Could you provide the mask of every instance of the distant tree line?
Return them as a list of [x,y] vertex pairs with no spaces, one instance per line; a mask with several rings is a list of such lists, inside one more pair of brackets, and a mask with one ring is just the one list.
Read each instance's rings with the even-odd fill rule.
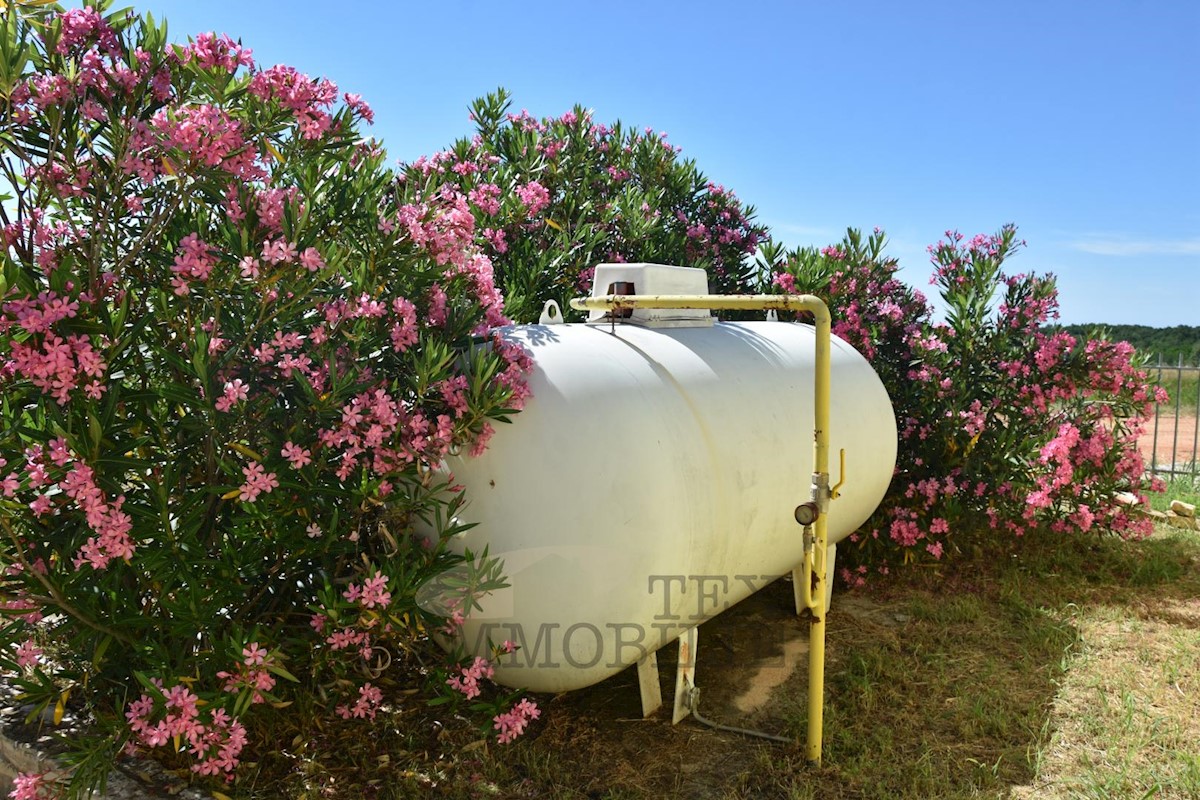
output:
[[1186,364],[1194,364],[1200,361],[1200,327],[1182,325],[1162,328],[1139,325],[1084,324],[1059,326],[1063,330],[1078,338],[1103,338],[1116,341],[1127,341],[1135,347],[1139,353],[1149,356],[1152,362],[1156,362],[1160,355],[1166,364],[1175,364],[1181,356]]

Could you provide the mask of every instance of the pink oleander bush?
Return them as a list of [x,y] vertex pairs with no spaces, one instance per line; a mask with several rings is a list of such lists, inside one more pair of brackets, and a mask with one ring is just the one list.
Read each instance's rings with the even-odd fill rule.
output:
[[894,403],[900,437],[897,470],[883,505],[843,550],[848,560],[841,576],[851,584],[861,581],[871,567],[886,569],[888,553],[939,558],[962,537],[979,529],[1018,536],[1040,525],[1059,531],[1106,531],[1133,538],[1149,533],[1150,522],[1116,500],[1119,490],[1139,494],[1150,487],[1136,443],[1144,418],[1162,396],[1141,370],[1130,345],[1096,340],[1083,342],[1046,326],[1057,318],[1057,290],[1052,276],[1005,273],[1005,263],[1023,244],[1012,225],[967,240],[955,231],[929,249],[935,270],[932,278],[947,310],[945,322],[934,322],[927,298],[896,278],[897,260],[884,255],[885,237],[879,229],[866,238],[852,229],[840,244],[785,252],[775,243],[764,248],[759,258],[774,291],[815,293],[827,299],[833,315],[833,332],[865,354],[881,377]]
[[[368,723],[386,709],[392,675],[421,675],[426,695],[452,713],[467,712],[502,743],[514,740],[541,714],[534,702],[488,687],[493,663],[481,658],[422,659],[440,629],[450,640],[478,594],[504,585],[500,564],[447,550],[464,493],[437,467],[449,452],[478,453],[526,399],[529,358],[490,333],[510,317],[530,322],[548,297],[565,302],[586,289],[598,262],[645,260],[705,267],[714,292],[753,291],[758,277],[744,262],[756,250],[774,292],[814,292],[830,302],[837,332],[871,359],[895,402],[901,437],[899,464],[888,498],[846,554],[851,583],[898,552],[935,558],[980,527],[1018,536],[1035,526],[1140,535],[1147,525],[1113,500],[1115,491],[1145,489],[1135,436],[1154,396],[1127,345],[1076,339],[1044,327],[1057,312],[1054,279],[1001,270],[1020,244],[1012,227],[967,241],[956,233],[931,249],[948,321],[934,324],[925,298],[899,281],[879,231],[819,250],[782,251],[731,192],[708,181],[663,135],[595,124],[582,108],[549,120],[513,113],[503,90],[472,104],[476,135],[392,173],[378,144],[359,132],[374,116],[360,97],[281,65],[264,67],[239,43],[207,33],[173,46],[154,19],[116,11],[104,0],[68,11],[41,2],[13,5],[0,20],[0,585],[0,671],[37,715],[82,717],[88,732],[69,741],[73,795],[97,787],[121,752],[150,753],[204,778],[233,782],[270,736],[272,716],[293,703],[339,725]],[[449,574],[463,593],[447,622],[418,597]],[[20,776],[13,797],[51,797],[62,790],[52,774]],[[494,642],[496,658],[514,646]]]
[[731,191],[710,181],[668,141],[666,133],[595,123],[590,111],[578,107],[556,118],[536,119],[524,111],[512,114],[510,97],[503,89],[473,102],[470,115],[476,126],[475,134],[434,155],[417,160],[406,167],[406,196],[410,202],[445,186],[466,199],[462,207],[474,217],[478,243],[493,263],[497,284],[504,294],[506,314],[518,322],[536,322],[546,299],[555,299],[570,317],[567,300],[590,291],[593,268],[599,263],[647,261],[705,268],[713,293],[751,292],[753,271],[746,263],[765,236],[765,229],[753,222],[754,208],[743,205]]
[[[461,494],[435,469],[447,452],[483,450],[493,429],[523,404],[528,358],[488,333],[506,321],[488,253],[482,250],[468,189],[432,181],[423,190],[386,170],[382,150],[359,132],[373,114],[360,97],[281,65],[263,67],[238,42],[204,33],[183,46],[167,44],[165,25],[123,11],[107,15],[108,1],[66,11],[37,3],[9,10],[0,23],[0,194],[0,253],[0,668],[36,710],[60,716],[69,708],[91,722],[89,737],[73,739],[74,792],[97,786],[120,750],[164,752],[195,773],[232,780],[270,715],[300,695],[336,718],[373,718],[384,702],[378,679],[443,624],[418,608],[416,591],[456,561],[444,547]],[[537,711],[509,696],[486,707],[487,726],[510,740]],[[44,780],[28,776],[24,796],[46,791]],[[448,694],[443,672],[429,672],[430,685]],[[409,535],[418,518],[433,540]],[[501,583],[494,569],[482,589]]]

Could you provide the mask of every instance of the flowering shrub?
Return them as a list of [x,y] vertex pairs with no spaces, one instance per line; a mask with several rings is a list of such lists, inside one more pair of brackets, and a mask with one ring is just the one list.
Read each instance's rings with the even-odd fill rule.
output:
[[1002,265],[1022,245],[1011,225],[992,236],[979,235],[969,240],[954,232],[929,249],[936,269],[933,279],[948,310],[945,322],[934,323],[925,297],[896,279],[897,261],[884,255],[885,236],[877,229],[869,238],[852,229],[840,244],[820,249],[804,248],[785,254],[776,244],[763,249],[762,265],[775,291],[815,293],[827,298],[834,318],[833,331],[870,359],[892,398],[901,438],[896,473],[885,500],[857,540],[859,565],[842,573],[853,583],[867,572],[866,562],[899,548],[907,560],[920,551],[939,559],[955,536],[981,527],[1019,535],[1041,524],[1056,530],[1104,530],[1131,537],[1149,533],[1149,520],[1131,515],[1113,496],[1119,491],[1141,492],[1146,486],[1136,439],[1156,397],[1128,344],[1099,341],[1079,342],[1067,334],[1043,329],[1057,314],[1057,293],[1052,276],[1006,275]]
[[706,268],[712,292],[731,293],[750,291],[750,274],[743,262],[764,237],[765,229],[753,223],[754,208],[743,205],[732,192],[709,181],[692,162],[678,159],[679,148],[668,143],[666,134],[595,123],[589,111],[579,107],[557,118],[536,119],[524,111],[513,115],[508,94],[502,90],[473,102],[471,114],[477,129],[474,136],[406,167],[406,189],[410,198],[427,195],[437,187],[449,187],[467,200],[464,207],[474,218],[480,245],[492,261],[508,315],[520,322],[536,321],[545,300],[553,298],[566,310],[567,300],[590,289],[593,267],[601,262],[648,261]]
[[[495,422],[521,408],[527,357],[487,333],[505,320],[488,255],[478,248],[470,199],[450,183],[399,187],[377,146],[358,132],[373,116],[361,99],[285,66],[260,67],[238,42],[204,33],[183,47],[166,44],[166,27],[124,12],[107,16],[104,2],[68,11],[34,4],[4,15],[0,55],[3,256],[0,303],[0,668],[14,676],[27,700],[61,718],[69,700],[95,721],[98,738],[77,741],[76,788],[96,785],[120,748],[170,750],[196,773],[232,779],[255,719],[294,691],[310,691],[343,718],[371,718],[384,700],[376,680],[394,656],[402,657],[428,625],[414,599],[418,586],[454,561],[443,546],[460,496],[432,469],[449,450],[485,448]],[[443,539],[420,543],[407,533],[412,519],[423,518]],[[510,720],[496,727],[507,740],[521,727]]]

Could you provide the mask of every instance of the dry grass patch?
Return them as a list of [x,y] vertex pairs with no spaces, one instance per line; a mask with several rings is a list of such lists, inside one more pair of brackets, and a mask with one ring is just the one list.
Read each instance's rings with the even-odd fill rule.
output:
[[1071,662],[1050,714],[1054,734],[1041,753],[1038,773],[1032,787],[1013,796],[1047,798],[1152,798],[1190,800],[1200,797],[1200,598],[1162,600],[1142,607],[1102,606],[1079,610],[1074,619],[1083,645]]

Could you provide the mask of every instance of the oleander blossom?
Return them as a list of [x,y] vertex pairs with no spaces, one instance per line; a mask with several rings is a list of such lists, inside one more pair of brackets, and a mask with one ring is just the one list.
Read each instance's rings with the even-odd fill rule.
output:
[[359,718],[374,719],[383,701],[382,691],[368,682],[359,688],[359,694],[353,706],[339,705],[335,712],[344,719]]
[[548,190],[536,181],[530,181],[529,183],[516,188],[516,193],[525,206],[529,217],[534,217],[550,203],[550,196]]
[[468,699],[473,699],[479,696],[481,692],[480,681],[494,677],[494,668],[490,661],[481,657],[476,657],[470,665],[459,668],[459,673],[451,676],[447,679],[446,684],[455,690],[460,692]]
[[[433,166],[465,183],[417,185],[392,167],[379,143],[361,135],[375,114],[363,98],[286,65],[259,65],[246,45],[216,31],[168,45],[161,22],[126,11],[109,21],[99,6],[57,12],[26,9],[5,18],[9,48],[22,50],[0,123],[4,140],[38,144],[4,150],[10,182],[0,236],[6,259],[0,304],[0,490],[0,648],[12,668],[49,685],[71,686],[115,746],[134,752],[159,749],[198,774],[231,781],[251,746],[246,724],[265,725],[290,702],[334,719],[369,720],[386,706],[375,678],[420,635],[417,585],[441,557],[440,529],[410,543],[397,519],[453,519],[463,490],[435,479],[447,455],[485,448],[496,420],[509,418],[527,398],[528,353],[492,335],[507,319],[492,257],[522,234],[509,217],[535,225],[558,190],[534,175],[518,182],[489,180],[491,157],[439,158]],[[24,796],[50,796],[51,780],[29,774],[16,782]],[[552,144],[540,152],[564,162],[571,153]],[[484,235],[480,207],[495,211]],[[302,679],[287,672],[293,662],[306,668]],[[514,192],[520,183],[536,218]]]
[[503,744],[511,742],[523,734],[531,721],[538,719],[541,713],[536,704],[528,699],[522,699],[508,711],[493,718],[494,728],[498,733],[498,741]]
[[13,787],[8,796],[12,800],[48,800],[59,796],[59,785],[54,781],[49,772],[39,773],[19,773],[13,777],[12,782]]
[[259,495],[272,492],[279,484],[275,473],[267,473],[262,465],[256,462],[252,462],[242,469],[246,481],[239,488],[238,499],[243,502],[252,503],[256,501]]
[[224,681],[223,688],[225,692],[237,694],[248,693],[252,705],[266,702],[269,698],[268,693],[276,686],[276,680],[271,670],[276,665],[275,656],[261,647],[258,642],[253,642],[242,649],[242,660],[235,667],[233,672],[223,670],[216,673],[216,677]]
[[[839,245],[780,253],[766,264],[774,291],[825,294],[833,316],[832,330],[869,359],[888,391],[897,417],[899,448],[896,471],[884,502],[866,525],[850,538],[861,545],[849,558],[886,553],[890,547],[938,560],[951,554],[956,537],[970,534],[982,519],[989,530],[1018,537],[1040,527],[1055,532],[1108,530],[1132,538],[1149,531],[1148,517],[1132,515],[1113,499],[1117,492],[1151,490],[1137,446],[1137,434],[1157,397],[1127,344],[1095,340],[1084,342],[1049,327],[1057,315],[1057,292],[1052,276],[1005,273],[1006,261],[1025,245],[1008,225],[995,234],[970,237],[951,231],[929,250],[947,320],[935,321],[925,297],[896,279],[897,262],[882,254],[885,240],[880,230],[866,237],[853,229]],[[868,575],[854,564],[841,575],[851,585],[860,585]]]
[[[707,180],[690,162],[682,160],[663,132],[596,123],[590,111],[579,107],[554,117],[536,118],[525,111],[512,114],[509,94],[502,90],[472,103],[470,118],[476,125],[475,136],[406,165],[405,184],[409,203],[423,198],[432,184],[466,196],[468,209],[475,219],[475,238],[492,265],[493,281],[506,295],[506,314],[522,323],[535,320],[545,299],[553,297],[565,308],[568,297],[589,287],[593,267],[604,261],[650,261],[705,266],[713,292],[730,293],[754,290],[745,262],[765,237],[765,228],[753,223],[753,210],[722,184]],[[379,224],[394,229],[394,222],[385,218]]]
[[145,693],[128,705],[125,714],[130,729],[139,745],[150,749],[171,745],[177,736],[188,745],[190,754],[196,760],[190,770],[204,776],[223,775],[229,780],[240,762],[241,752],[248,740],[246,730],[242,723],[222,709],[201,712],[199,705],[200,698],[183,685],[177,685],[168,689],[160,685],[161,699],[157,702],[153,696]]

